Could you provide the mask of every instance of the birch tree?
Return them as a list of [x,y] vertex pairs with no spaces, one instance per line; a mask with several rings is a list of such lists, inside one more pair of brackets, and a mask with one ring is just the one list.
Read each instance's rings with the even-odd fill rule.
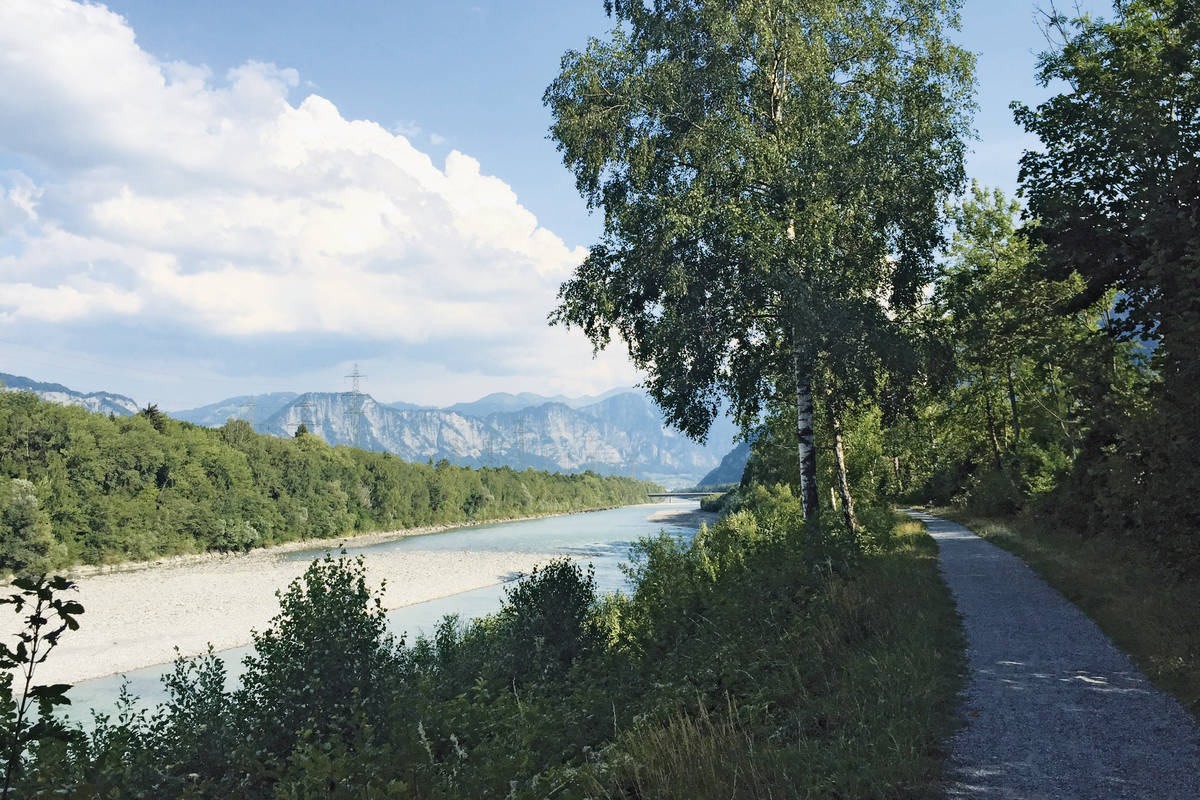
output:
[[818,499],[813,427],[813,381],[823,367],[846,376],[854,371],[835,354],[855,351],[839,338],[893,325],[918,303],[939,238],[939,213],[946,194],[962,184],[963,139],[968,130],[973,59],[946,37],[957,24],[957,0],[608,0],[605,7],[618,24],[609,36],[563,56],[561,73],[544,94],[555,119],[551,133],[590,207],[604,211],[604,232],[562,291],[551,321],[581,328],[599,350],[618,336],[647,376],[647,388],[676,428],[702,439],[725,396],[743,421],[754,419],[764,402],[786,392],[796,403],[802,499],[806,516],[815,520]]

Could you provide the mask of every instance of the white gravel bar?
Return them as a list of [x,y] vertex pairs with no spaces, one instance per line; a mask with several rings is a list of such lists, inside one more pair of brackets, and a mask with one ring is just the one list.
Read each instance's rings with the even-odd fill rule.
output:
[[942,573],[954,596],[966,631],[969,679],[960,710],[964,727],[950,741],[951,762],[947,797],[992,800],[1098,800],[1112,798],[1191,800],[1200,799],[1200,726],[1174,698],[1158,690],[1089,618],[1036,575],[1021,559],[983,540],[962,526],[927,514],[908,511],[924,523],[939,546]]
[[[203,653],[211,643],[217,651],[250,643],[252,630],[265,630],[280,607],[275,595],[305,571],[311,561],[284,557],[294,546],[215,557],[166,559],[163,563],[79,576],[77,598],[85,608],[80,630],[64,635],[60,645],[37,671],[38,683],[76,682],[172,661],[178,652],[186,657]],[[372,553],[366,558],[367,576],[374,589],[385,579],[384,608],[391,609],[500,583],[555,557],[554,553],[404,550]],[[7,612],[2,617],[6,635],[16,631],[18,617]]]

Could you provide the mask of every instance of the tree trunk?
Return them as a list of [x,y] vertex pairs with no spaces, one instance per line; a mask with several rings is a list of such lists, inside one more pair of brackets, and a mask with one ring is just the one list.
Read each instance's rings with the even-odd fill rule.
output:
[[992,383],[986,373],[983,376],[986,421],[997,472],[1004,474],[1000,447],[996,429],[995,417],[992,402]]
[[798,351],[793,356],[796,378],[798,451],[801,482],[801,498],[805,518],[815,525],[819,525],[816,455],[814,441],[814,409],[810,371]]
[[1021,431],[1019,419],[1017,400],[1014,384],[1011,363],[1007,367],[1007,385],[1014,435],[1014,444],[1019,444],[1021,436]]
[[845,522],[852,535],[857,536],[861,530],[855,515],[852,495],[849,483],[845,460],[842,430],[839,416],[831,407],[830,416],[834,437],[834,444],[838,489],[842,502],[842,510]]

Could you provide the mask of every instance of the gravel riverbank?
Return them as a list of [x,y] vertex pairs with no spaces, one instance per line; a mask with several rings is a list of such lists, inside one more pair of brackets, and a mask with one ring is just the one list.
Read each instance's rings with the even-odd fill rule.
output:
[[[287,555],[300,549],[326,548],[335,551],[344,544],[355,548],[421,534],[436,533],[438,529],[418,529],[369,534],[333,540],[296,542],[243,554],[185,556],[108,568],[82,568],[72,575],[79,587],[77,598],[85,608],[80,630],[66,633],[49,659],[38,667],[38,683],[75,683],[174,660],[177,648],[185,657],[205,652],[210,642],[217,651],[250,643],[252,630],[264,630],[279,608],[275,594],[302,574],[310,562]],[[393,609],[501,583],[559,555],[553,552],[517,552],[405,548],[371,551],[365,562],[372,585],[385,581],[384,607]],[[647,504],[648,520],[671,525],[697,526],[716,517],[686,506],[675,509]],[[5,614],[0,631],[15,633],[17,616]]]

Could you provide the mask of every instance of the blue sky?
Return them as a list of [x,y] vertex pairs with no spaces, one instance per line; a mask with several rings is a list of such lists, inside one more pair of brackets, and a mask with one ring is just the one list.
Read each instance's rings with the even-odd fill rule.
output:
[[[282,390],[340,390],[354,361],[370,376],[365,388],[381,399],[445,404],[495,391],[585,394],[638,380],[620,352],[592,361],[580,334],[543,330],[555,289],[598,231],[546,134],[550,119],[540,99],[564,51],[609,28],[600,0],[411,3],[383,0],[194,3],[171,0],[113,0],[105,8],[58,0],[6,0],[7,49],[25,48],[24,67],[0,70],[0,369],[87,390],[108,389],[171,409],[201,404],[230,395]],[[1021,149],[1033,145],[1012,123],[1008,103],[1016,98],[1034,104],[1047,94],[1034,83],[1035,53],[1044,46],[1032,3],[966,1],[960,42],[979,55],[977,131],[969,166],[970,176],[1013,192]],[[1084,10],[1107,15],[1108,3],[1085,2]]]

